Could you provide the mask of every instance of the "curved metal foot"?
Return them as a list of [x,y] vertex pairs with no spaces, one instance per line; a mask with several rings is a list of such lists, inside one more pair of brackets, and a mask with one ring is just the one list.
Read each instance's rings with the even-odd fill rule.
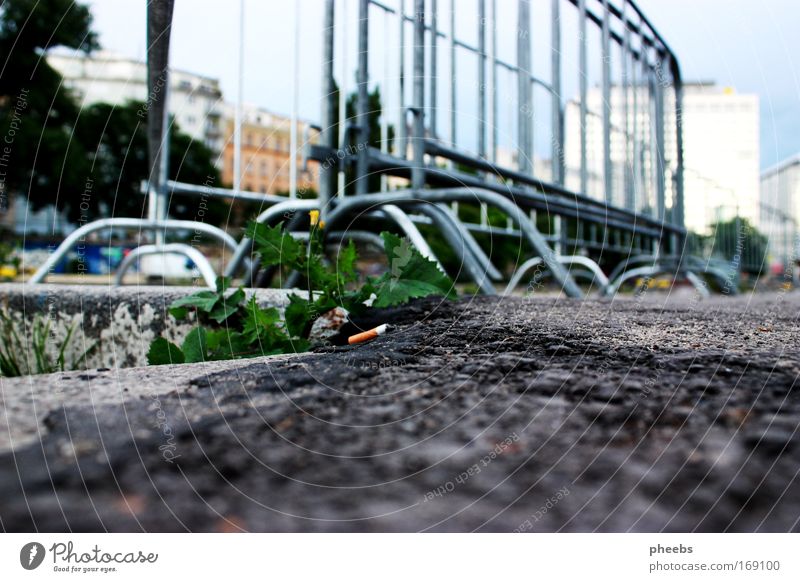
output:
[[[575,264],[586,268],[592,276],[591,279],[597,281],[600,286],[601,290],[606,288],[609,284],[609,280],[597,263],[590,258],[578,255],[571,256],[559,256],[555,258],[559,263],[571,265]],[[505,290],[504,294],[509,295],[517,286],[528,271],[545,263],[541,257],[533,257],[518,267],[508,284]]]
[[178,231],[183,230],[190,230],[203,233],[218,239],[226,245],[233,249],[238,248],[235,239],[220,228],[208,224],[191,221],[169,219],[161,220],[120,218],[109,218],[90,222],[78,228],[65,238],[59,246],[37,270],[27,282],[33,284],[42,283],[51,270],[62,260],[71,249],[87,235],[97,231],[115,228],[149,230],[153,231],[164,230]]
[[207,258],[197,249],[182,243],[171,243],[162,245],[142,245],[132,250],[123,260],[116,271],[115,275],[114,286],[121,286],[126,272],[137,260],[143,256],[162,254],[176,254],[184,256],[191,260],[197,267],[206,284],[212,289],[216,289],[216,273]]
[[667,266],[655,265],[636,268],[626,272],[621,275],[614,281],[607,286],[604,294],[607,296],[614,296],[625,283],[633,279],[640,277],[647,277],[652,278],[664,274],[671,275],[677,279],[681,276],[691,283],[703,298],[708,298],[710,295],[707,284],[693,270],[676,270]]
[[419,205],[416,210],[430,217],[434,224],[441,232],[451,248],[456,254],[472,280],[485,295],[496,295],[496,291],[490,280],[488,257],[481,253],[486,262],[477,256],[467,240],[472,239],[477,247],[477,243],[468,232],[466,238],[463,233],[456,225],[454,220],[440,208],[436,205]]

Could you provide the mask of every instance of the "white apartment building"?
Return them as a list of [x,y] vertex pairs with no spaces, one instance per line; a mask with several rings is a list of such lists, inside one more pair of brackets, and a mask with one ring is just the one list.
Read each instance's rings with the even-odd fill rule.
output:
[[794,262],[798,260],[799,253],[798,226],[800,222],[800,154],[789,158],[762,172],[760,182],[760,215],[759,230],[769,238],[770,259],[774,263],[784,263],[789,259]]
[[685,84],[683,106],[685,223],[688,230],[708,234],[710,225],[719,220],[728,220],[737,214],[755,224],[759,224],[759,183],[760,161],[759,132],[759,96],[754,94],[737,94],[732,88],[723,88],[711,83]]
[[[757,225],[759,218],[759,100],[756,94],[738,94],[732,89],[719,87],[712,83],[686,83],[684,87],[684,96],[682,105],[684,169],[684,214],[686,229],[707,234],[715,221],[731,219],[736,213]],[[632,89],[629,95],[629,140],[624,136],[623,91],[615,86],[611,93],[611,126],[612,200],[616,205],[624,202],[625,167],[629,156],[634,155],[640,161],[638,173],[632,178],[636,210],[652,213],[656,204],[654,182],[655,155],[649,118],[652,108],[646,89]],[[587,194],[599,199],[604,199],[603,161],[602,91],[594,87],[587,93]],[[565,156],[567,187],[580,190],[580,102],[573,100],[567,103],[565,115]],[[666,174],[665,179],[665,201],[667,209],[673,206],[672,180],[677,162],[674,119],[674,101],[670,101],[670,91],[665,91],[664,111],[667,122],[664,128]],[[634,118],[632,104],[635,92],[638,115]],[[633,133],[637,136],[634,154]]]
[[[77,99],[85,105],[101,102],[121,104],[131,100],[147,101],[147,72],[146,63],[104,51],[96,52],[89,56],[80,53],[56,51],[48,54],[47,62],[62,75],[66,86],[72,90]],[[169,109],[182,131],[206,145],[217,155],[223,150],[222,94],[218,80],[178,70],[170,69]]]

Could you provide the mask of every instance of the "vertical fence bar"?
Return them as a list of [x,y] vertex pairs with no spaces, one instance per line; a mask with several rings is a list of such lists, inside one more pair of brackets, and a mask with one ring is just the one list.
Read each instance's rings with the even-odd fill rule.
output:
[[613,183],[611,149],[611,117],[612,113],[611,94],[611,50],[610,27],[610,13],[608,0],[603,0],[602,41],[603,46],[602,57],[602,88],[603,110],[602,124],[603,130],[604,189],[606,204],[613,204]]
[[490,0],[490,7],[491,15],[489,19],[490,28],[489,57],[490,72],[489,81],[490,104],[489,107],[489,128],[491,136],[489,151],[489,160],[496,164],[497,160],[498,136],[498,101],[497,78],[497,7],[496,0]]
[[[169,110],[170,88],[169,61],[171,25],[174,11],[174,2],[170,0],[159,2],[152,2],[147,7],[147,30],[148,48],[147,77],[149,93],[154,95],[147,121],[148,148],[150,168],[148,209],[150,218],[163,219],[167,218],[167,186],[169,167]],[[158,230],[155,233],[155,242],[161,245],[164,241],[164,231]],[[158,86],[164,86],[161,91],[156,90]]]
[[658,161],[654,158],[657,154],[655,145],[657,141],[655,123],[655,92],[654,81],[648,69],[647,72],[647,103],[648,119],[649,141],[648,145],[649,171],[647,178],[649,182],[649,192],[648,201],[654,203],[651,207],[651,213],[654,217],[658,217],[658,203],[655,182],[655,173]]
[[437,111],[438,105],[437,98],[438,72],[437,54],[438,32],[438,24],[437,20],[438,12],[437,0],[431,0],[431,23],[430,58],[431,62],[430,77],[429,110],[429,133],[432,138],[436,138],[437,134]]
[[295,0],[293,7],[292,54],[291,60],[292,66],[292,99],[290,137],[290,158],[289,197],[293,199],[297,197],[297,182],[298,130],[298,118],[299,78],[299,57],[300,15],[300,0]]
[[560,12],[560,0],[552,0],[551,19],[551,77],[552,91],[551,96],[552,102],[551,106],[552,156],[552,176],[555,183],[563,186],[565,182],[565,175],[563,143],[563,118],[561,102],[561,35]]
[[[657,176],[659,164],[659,154],[657,130],[657,122],[656,124],[658,106],[657,101],[657,80],[650,65],[648,57],[648,64],[646,69],[648,92],[647,98],[648,102],[649,126],[649,186],[651,193],[648,199],[654,203],[651,214],[660,220],[663,218],[659,193]],[[651,243],[654,255],[661,255],[661,247],[659,238],[653,237]]]
[[241,189],[241,180],[242,168],[241,164],[242,148],[241,140],[243,91],[244,69],[244,0],[240,0],[239,13],[239,40],[237,56],[237,99],[235,109],[235,115],[233,133],[234,146],[233,157],[233,189],[238,193]]
[[530,8],[527,0],[519,0],[518,4],[517,69],[518,99],[517,123],[518,147],[518,167],[521,172],[530,173],[532,169],[531,158],[530,121],[528,117],[531,112],[531,69]]
[[554,242],[553,244],[555,256],[561,256],[565,253],[564,238],[564,234],[562,221],[562,217],[559,215],[554,215],[553,220],[553,234]]
[[[322,92],[323,98],[321,116],[320,142],[324,147],[333,148],[335,144],[333,127],[334,121],[334,96],[335,86],[333,74],[334,44],[334,0],[325,0],[324,12],[322,70]],[[333,173],[332,169],[333,161],[326,161],[320,165],[319,174],[319,195],[320,211],[323,219],[327,212],[327,208],[331,195]]]
[[[170,133],[170,121],[169,102],[171,90],[169,86],[169,82],[165,81],[163,91],[163,113],[160,161],[158,173],[159,179],[157,214],[158,219],[162,220],[168,218],[168,192],[167,184],[169,177]],[[155,232],[156,238],[156,244],[163,244],[165,231],[158,230]],[[165,78],[168,73],[165,70]]]
[[[388,49],[385,45],[383,48],[383,75],[380,93],[381,100],[380,107],[380,149],[382,153],[389,153],[388,121],[388,104],[390,92],[389,87],[391,75],[390,70],[389,53]],[[384,10],[383,14],[384,26],[383,34],[385,39],[389,39],[390,12]],[[380,189],[382,193],[388,191],[388,177],[385,173],[381,173],[380,178]]]
[[486,0],[478,0],[478,85],[477,89],[478,105],[478,155],[482,158],[486,158],[486,40],[485,36],[486,12]]
[[397,146],[395,154],[402,159],[406,159],[407,155],[406,128],[405,83],[405,0],[399,0],[398,10],[399,14],[399,57],[398,80],[398,106],[397,137]]
[[[456,36],[455,13],[455,4],[456,0],[450,0],[449,25],[449,59],[450,89],[449,96],[450,104],[449,127],[449,139],[452,147],[456,147],[457,134],[456,131],[457,118],[456,113],[457,70],[456,57]],[[451,203],[451,208],[455,215],[458,216],[459,210],[459,203],[455,201]],[[454,167],[452,161],[449,161],[450,167]]]
[[630,115],[630,84],[631,34],[627,18],[627,0],[623,0],[622,7],[623,37],[623,43],[621,64],[622,68],[622,92],[624,149],[625,147],[623,174],[624,208],[635,211],[635,205],[632,182],[632,165],[633,161],[630,128],[631,124]]
[[640,124],[639,113],[639,102],[640,92],[639,85],[638,64],[631,51],[631,74],[632,96],[632,142],[631,153],[632,157],[630,170],[631,174],[632,188],[631,197],[633,205],[633,210],[639,212],[639,201],[641,198],[640,168],[639,129]]
[[414,94],[413,98],[414,118],[412,141],[413,152],[412,187],[416,189],[424,188],[426,177],[424,162],[425,149],[424,142],[425,137],[424,118],[425,96],[424,92],[425,58],[425,0],[415,0],[414,23],[414,35],[413,84]]
[[456,147],[457,134],[456,129],[457,120],[456,115],[456,106],[457,102],[456,89],[457,70],[456,59],[456,43],[455,20],[455,0],[451,0],[450,4],[449,37],[450,80],[450,125],[449,129],[451,146]]
[[[347,98],[347,89],[348,85],[347,80],[347,41],[348,37],[347,28],[347,18],[346,9],[347,3],[341,3],[341,10],[342,31],[340,48],[341,54],[340,84],[338,94],[338,146],[342,151],[346,151],[347,145],[345,143],[347,120],[346,104]],[[337,168],[337,197],[343,197],[346,185],[346,179],[345,172],[341,168]]]
[[657,202],[657,215],[659,220],[662,221],[666,219],[665,196],[665,179],[666,169],[664,135],[664,107],[663,84],[657,70],[656,72],[654,82],[655,147],[656,148],[655,165],[655,183]]
[[684,163],[683,140],[683,86],[682,81],[678,72],[677,64],[672,64],[676,72],[673,79],[675,90],[676,114],[675,124],[676,138],[676,154],[677,160],[675,186],[675,201],[673,215],[673,222],[682,229],[685,225],[684,188]]
[[359,0],[358,52],[358,71],[357,75],[358,91],[357,103],[358,133],[359,138],[357,158],[357,167],[355,180],[356,194],[366,194],[368,190],[369,159],[367,149],[370,140],[369,117],[369,102],[368,83],[369,75],[368,71],[369,43],[369,0]]
[[649,86],[648,65],[649,58],[643,42],[640,51],[641,58],[640,63],[640,112],[641,122],[639,148],[639,157],[638,159],[641,185],[641,195],[639,203],[649,208],[651,216],[653,213],[653,208],[651,204],[651,184],[649,183],[648,168],[646,162],[650,152],[647,144],[650,140],[648,133],[650,129],[651,121],[651,108],[649,92],[650,90]]
[[580,190],[583,195],[588,194],[588,167],[587,144],[587,127],[586,127],[588,115],[587,99],[588,93],[588,67],[587,44],[587,15],[586,0],[579,0],[579,69],[580,103],[580,158],[581,162],[580,173]]

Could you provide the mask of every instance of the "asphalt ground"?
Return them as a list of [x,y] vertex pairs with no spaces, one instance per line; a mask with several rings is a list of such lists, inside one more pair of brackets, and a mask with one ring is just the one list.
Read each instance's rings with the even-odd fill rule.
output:
[[757,295],[701,299],[684,289],[669,296],[652,291],[639,298],[581,301],[562,298],[471,298],[455,302],[427,299],[356,322],[364,329],[378,323],[394,324],[390,333],[366,344],[322,347],[309,354],[222,363],[96,371],[0,381],[3,408],[0,447],[0,525],[6,531],[679,531],[800,531],[800,389],[797,384],[800,367],[800,292],[778,290]]

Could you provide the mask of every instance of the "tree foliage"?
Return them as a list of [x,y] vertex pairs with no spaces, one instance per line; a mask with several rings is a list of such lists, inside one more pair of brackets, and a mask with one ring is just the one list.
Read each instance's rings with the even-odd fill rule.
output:
[[72,0],[49,0],[43,3],[32,0],[6,0],[0,8],[0,53],[5,57],[0,79],[0,132],[4,140],[0,147],[7,163],[3,168],[6,193],[17,191],[26,193],[35,208],[57,201],[65,204],[79,196],[85,181],[87,165],[82,146],[74,143],[72,133],[79,111],[71,93],[63,86],[61,76],[44,59],[45,51],[59,46],[88,52],[98,47],[96,35],[91,30],[92,17],[87,7]]
[[[148,177],[146,117],[142,103],[130,102],[121,106],[102,103],[92,105],[85,109],[78,120],[75,130],[76,140],[85,148],[88,165],[87,178],[92,180],[92,194],[88,201],[89,218],[112,215],[137,217],[143,215],[147,200],[141,193],[141,182]],[[170,179],[201,185],[220,186],[220,175],[213,163],[213,153],[203,144],[195,141],[172,123],[170,128],[169,167]],[[199,198],[182,197],[171,201],[169,211],[173,218],[197,219]],[[68,208],[70,220],[85,220],[86,206],[71,204]],[[205,202],[212,209],[207,213],[223,220],[225,204]]]
[[713,254],[725,259],[730,262],[732,266],[743,272],[758,276],[767,265],[768,240],[747,218],[737,217],[726,221],[720,221],[714,224],[712,228]]
[[[88,7],[73,0],[5,0],[0,6],[0,52],[5,59],[0,77],[0,148],[3,194],[23,193],[35,211],[51,204],[66,212],[69,220],[82,223],[101,216],[141,216],[147,202],[140,192],[140,182],[148,177],[146,114],[141,104],[131,102],[124,105],[95,104],[81,108],[59,74],[45,59],[47,51],[59,47],[89,52],[100,47],[92,27],[92,16]],[[194,141],[172,124],[170,140],[170,178],[213,187],[220,184],[220,175],[213,163],[213,155],[204,145]],[[181,218],[197,218],[198,200],[183,199],[171,202],[170,215]],[[206,202],[205,218],[216,215],[224,219],[226,204]]]

